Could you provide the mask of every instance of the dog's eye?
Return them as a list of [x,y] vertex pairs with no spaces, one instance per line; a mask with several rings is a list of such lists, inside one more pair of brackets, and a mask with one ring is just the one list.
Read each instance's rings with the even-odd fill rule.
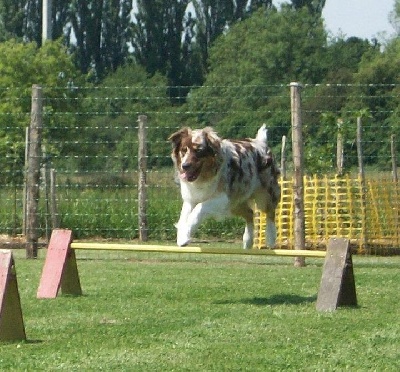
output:
[[194,149],[196,156],[200,156],[204,155],[205,151],[205,148],[201,147],[198,147]]

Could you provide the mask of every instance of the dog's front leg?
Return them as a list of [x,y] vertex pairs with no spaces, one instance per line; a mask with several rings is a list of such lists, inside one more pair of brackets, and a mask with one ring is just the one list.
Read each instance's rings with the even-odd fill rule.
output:
[[178,223],[175,225],[177,229],[177,245],[179,246],[183,246],[187,245],[190,241],[190,229],[189,231],[187,227],[188,225],[188,220],[189,216],[193,209],[193,205],[188,202],[184,201],[182,207],[180,217]]
[[[215,198],[198,204],[193,208],[187,217],[185,221],[180,219],[177,226],[178,231],[177,240],[177,244],[180,246],[184,246],[190,243],[191,236],[196,230],[200,224],[204,219],[208,217],[213,216],[217,218],[226,216],[227,212],[228,200],[227,195],[223,194]],[[183,211],[184,205],[182,209]],[[182,217],[182,211],[181,214]]]

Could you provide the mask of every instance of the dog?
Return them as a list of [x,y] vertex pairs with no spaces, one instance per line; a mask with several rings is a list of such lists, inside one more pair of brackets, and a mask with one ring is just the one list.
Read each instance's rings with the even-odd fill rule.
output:
[[185,127],[172,134],[168,139],[172,144],[172,151],[171,156],[178,176],[183,203],[178,223],[175,225],[177,229],[177,246],[185,246],[190,243],[191,237],[203,220],[208,217],[219,219],[230,216],[242,216],[246,222],[243,238],[243,248],[248,249],[253,247],[254,228],[253,215],[256,207],[267,215],[266,234],[266,243],[269,248],[274,248],[276,238],[275,211],[280,199],[280,187],[278,182],[280,171],[276,164],[271,151],[267,145],[267,131],[265,123],[258,131],[255,139],[231,140],[220,138],[213,128],[193,129]]

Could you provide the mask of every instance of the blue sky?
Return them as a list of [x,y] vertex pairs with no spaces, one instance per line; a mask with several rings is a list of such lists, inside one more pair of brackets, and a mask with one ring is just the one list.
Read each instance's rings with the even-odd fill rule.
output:
[[326,28],[336,36],[343,33],[346,37],[355,36],[370,39],[378,36],[382,32],[386,32],[388,37],[395,32],[389,21],[389,14],[394,8],[395,0],[326,0],[325,7],[323,11],[323,16],[325,20]]

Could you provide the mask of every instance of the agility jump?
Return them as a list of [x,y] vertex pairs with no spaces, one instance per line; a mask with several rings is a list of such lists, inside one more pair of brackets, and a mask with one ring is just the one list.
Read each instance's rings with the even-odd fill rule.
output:
[[76,259],[75,250],[104,250],[142,252],[209,254],[223,254],[269,256],[308,257],[325,258],[316,306],[318,311],[332,311],[341,306],[357,306],[357,302],[351,252],[348,239],[340,238],[330,238],[326,251],[295,250],[241,249],[190,247],[177,247],[160,245],[126,244],[95,243],[73,242],[71,230],[55,229],[50,240],[37,294],[37,298],[56,298],[60,289],[63,294],[76,295],[82,295],[81,287]]

